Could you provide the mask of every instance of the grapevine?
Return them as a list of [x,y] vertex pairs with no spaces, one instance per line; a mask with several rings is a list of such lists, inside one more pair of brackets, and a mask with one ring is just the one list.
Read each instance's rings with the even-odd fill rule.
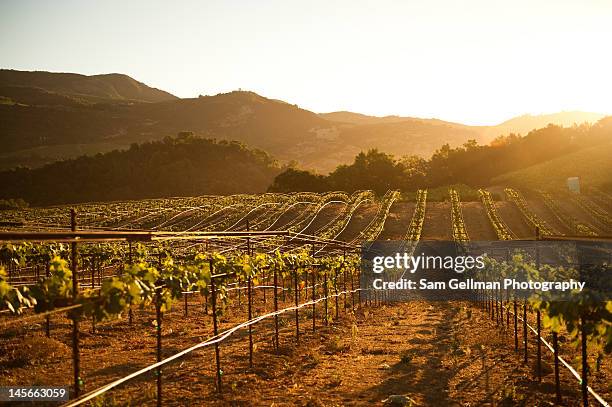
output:
[[393,204],[400,196],[400,191],[388,191],[383,198],[382,203],[377,213],[370,223],[366,227],[365,229],[360,232],[356,238],[350,242],[353,243],[364,241],[371,241],[376,240],[384,228],[384,225],[389,213],[390,209]]
[[531,224],[542,235],[558,235],[559,233],[552,229],[549,225],[530,210],[525,200],[522,195],[517,191],[511,188],[506,188],[505,192],[509,200],[510,200],[515,204],[529,224]]
[[495,204],[489,191],[483,189],[479,189],[479,194],[482,202],[485,208],[487,215],[492,226],[497,236],[498,240],[512,240],[514,237],[507,225],[505,223],[498,214],[496,209]]
[[449,193],[451,201],[451,218],[453,233],[453,240],[458,243],[462,245],[467,244],[470,240],[466,229],[462,211],[461,204],[458,192],[454,189],[449,189]]
[[420,240],[424,222],[425,216],[426,205],[427,195],[427,190],[420,189],[417,192],[415,209],[414,210],[408,230],[404,238],[405,241],[410,241],[415,242]]
[[[145,306],[152,303],[157,288],[161,288],[162,309],[166,310],[186,291],[198,291],[206,296],[214,268],[215,275],[223,275],[216,281],[219,298],[223,301],[227,300],[226,290],[229,283],[236,280],[251,278],[256,282],[262,271],[272,266],[277,267],[285,277],[290,270],[301,270],[317,261],[326,264],[333,264],[341,268],[349,266],[356,268],[358,257],[351,256],[341,261],[337,257],[326,257],[315,259],[304,252],[296,253],[284,253],[276,252],[272,254],[259,253],[255,255],[241,254],[226,256],[216,253],[204,254],[200,253],[193,256],[175,259],[158,250],[154,255],[158,260],[142,261],[126,266],[120,276],[112,277],[104,280],[100,289],[88,289],[80,292],[77,297],[73,299],[72,273],[65,260],[58,256],[53,257],[50,262],[51,275],[30,286],[14,287],[9,283],[7,274],[4,268],[0,268],[0,304],[7,307],[12,313],[21,314],[25,309],[34,308],[35,312],[47,312],[59,308],[74,305],[80,305],[79,311],[73,313],[80,316],[94,315],[98,321],[120,316],[128,310],[130,306]],[[24,248],[15,245],[16,257]],[[151,254],[146,252],[145,257]]]
[[569,229],[578,235],[593,236],[597,236],[597,233],[592,230],[592,227],[585,223],[579,221],[575,218],[562,210],[549,193],[542,191],[540,193],[543,199],[546,206],[554,215],[557,219]]
[[585,197],[579,194],[573,194],[572,199],[575,203],[585,211],[590,214],[593,218],[600,222],[606,231],[612,230],[612,219],[605,211]]

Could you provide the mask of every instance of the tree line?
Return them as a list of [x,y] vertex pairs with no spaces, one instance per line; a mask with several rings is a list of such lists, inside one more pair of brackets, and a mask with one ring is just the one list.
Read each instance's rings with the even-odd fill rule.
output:
[[608,142],[612,139],[612,117],[607,117],[592,125],[581,125],[566,128],[552,125],[531,132],[523,137],[513,134],[499,137],[488,145],[478,145],[473,139],[456,148],[446,144],[441,147],[428,159],[416,156],[397,157],[375,149],[359,153],[351,164],[338,166],[333,172],[323,175],[294,167],[282,168],[264,151],[248,148],[239,142],[200,138],[189,132],[183,132],[175,137],[167,137],[162,140],[131,145],[130,149],[60,161],[33,169],[23,167],[0,172],[0,189],[1,209],[38,205],[180,196],[194,196],[206,194],[260,193],[268,190],[272,192],[326,191],[341,190],[350,192],[370,189],[381,195],[390,189],[413,191],[419,188],[443,188],[448,185],[465,184],[466,188],[487,186],[497,176],[562,156],[569,153]]
[[390,154],[374,149],[359,153],[352,164],[339,166],[331,173],[324,175],[292,167],[279,174],[269,188],[270,192],[310,191],[319,192],[337,190],[353,191],[370,188],[380,195],[391,189],[410,191],[420,188],[432,188],[454,184],[466,184],[473,187],[486,186],[497,176],[542,162],[585,148],[608,142],[612,137],[612,117],[607,117],[592,125],[585,124],[568,127],[562,127],[551,124],[544,128],[534,130],[524,137],[514,134],[498,137],[488,145],[479,145],[475,140],[471,140],[460,146],[452,148],[449,144],[444,144],[428,159],[416,156],[410,156],[397,158]]
[[20,168],[0,172],[0,199],[22,199],[33,205],[44,205],[96,201],[122,200],[176,196],[193,196],[209,194],[259,193],[265,191],[281,169],[268,154],[260,150],[249,149],[239,142],[209,139],[197,137],[190,132],[184,132],[175,137],[167,137],[160,141],[133,144],[128,150],[111,152],[55,162],[36,169]]

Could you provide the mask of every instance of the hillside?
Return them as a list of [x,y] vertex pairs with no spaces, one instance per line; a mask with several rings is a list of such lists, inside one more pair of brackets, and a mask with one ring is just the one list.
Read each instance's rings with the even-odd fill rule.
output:
[[447,125],[451,127],[471,128],[478,129],[479,126],[470,126],[458,123],[450,122],[432,118],[427,119],[423,118],[400,116],[395,115],[381,116],[373,116],[346,111],[336,111],[338,112],[319,113],[319,116],[331,121],[355,124],[382,124],[382,123],[415,122],[429,123],[439,125]]
[[460,145],[470,138],[481,140],[479,133],[466,126],[445,123],[440,121],[415,119],[398,122],[378,123],[361,125],[331,121],[294,105],[266,98],[251,92],[240,91],[188,99],[179,99],[153,103],[92,103],[81,98],[38,89],[29,91],[7,85],[0,88],[0,95],[14,102],[0,103],[0,142],[4,149],[0,156],[0,168],[6,169],[21,165],[35,167],[61,159],[74,157],[84,153],[101,152],[128,148],[131,143],[155,140],[186,130],[207,137],[242,141],[250,146],[265,150],[283,162],[296,161],[303,167],[323,172],[331,171],[338,165],[349,161],[361,151],[374,147],[395,151],[397,155],[430,155],[442,144],[447,142],[454,146]]
[[566,188],[566,181],[568,177],[580,176],[583,186],[612,186],[612,141],[597,146],[584,149],[535,165],[499,176],[492,181],[496,184],[509,185],[538,189],[553,189]]
[[535,117],[524,116],[493,127],[471,126],[439,120],[393,116],[377,117],[348,112],[317,114],[285,102],[267,98],[251,92],[239,91],[195,98],[179,99],[165,92],[151,88],[127,76],[118,74],[87,76],[75,74],[0,70],[0,170],[20,166],[37,167],[62,159],[129,148],[130,144],[162,139],[182,131],[190,131],[205,137],[240,141],[252,147],[265,150],[284,163],[295,161],[303,168],[325,173],[332,171],[339,165],[350,162],[360,152],[374,147],[398,156],[417,155],[428,158],[444,143],[456,148],[470,139],[486,144],[501,134],[524,131],[539,122],[559,120],[580,120],[580,114]]
[[[406,160],[375,148],[355,156],[352,164],[338,166],[336,170],[325,176],[293,168],[289,168],[277,176],[269,190],[273,192],[304,191],[324,191],[343,190],[352,191],[370,189],[382,195],[389,190],[396,189],[412,191],[418,188],[434,188],[457,184],[480,188],[491,184],[496,178],[514,171],[518,171],[536,166],[532,175],[538,180],[553,174],[562,179],[576,175],[583,176],[588,181],[598,185],[610,181],[611,167],[609,156],[612,139],[612,117],[607,117],[590,126],[563,127],[551,125],[530,132],[524,137],[513,137],[502,139],[492,145],[480,145],[469,143],[453,148],[446,144],[440,147],[428,160],[412,157]],[[508,179],[501,180],[501,184],[518,184],[527,176],[520,171],[513,182]],[[550,165],[537,166],[549,161]]]
[[583,123],[594,123],[603,118],[604,114],[576,111],[566,111],[557,113],[538,115],[533,115],[527,114],[512,118],[495,126],[486,127],[484,131],[487,138],[493,138],[501,134],[515,133],[525,135],[533,130],[545,127],[549,124],[553,124],[565,127],[571,126],[575,124],[579,125]]
[[36,88],[48,92],[75,97],[91,101],[103,101],[107,99],[118,101],[128,101],[157,102],[176,99],[176,97],[164,91],[150,87],[124,74],[108,74],[87,76],[73,73],[55,73],[40,71],[24,71],[0,69],[0,87],[10,86],[15,87]]
[[336,111],[338,112],[319,113],[319,116],[328,120],[344,123],[357,124],[370,124],[391,123],[395,123],[405,121],[415,120],[415,118],[409,117],[403,117],[394,115],[378,117],[380,116],[371,116],[363,114],[346,111]]
[[117,151],[58,162],[35,169],[20,169],[0,172],[0,198],[22,198],[34,205],[44,205],[64,203],[134,199],[175,196],[194,196],[208,194],[258,193],[264,191],[280,170],[267,154],[256,150],[250,150],[238,143],[199,138],[189,134],[183,134],[175,138],[168,137],[161,141],[132,145],[127,151]]

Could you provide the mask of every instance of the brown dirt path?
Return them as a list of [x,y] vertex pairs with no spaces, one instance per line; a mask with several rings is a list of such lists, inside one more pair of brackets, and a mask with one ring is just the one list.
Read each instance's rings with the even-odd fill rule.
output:
[[545,205],[542,199],[536,199],[532,198],[527,201],[528,206],[533,212],[535,214],[548,224],[556,233],[567,234],[571,234],[571,231],[557,219],[554,215]]
[[[391,394],[408,395],[418,406],[489,405],[514,406],[550,405],[554,397],[551,356],[544,350],[545,374],[542,385],[537,383],[531,365],[522,364],[522,354],[513,351],[512,329],[499,329],[482,310],[461,302],[433,302],[413,301],[357,310],[356,314],[340,312],[339,321],[323,328],[319,314],[316,332],[312,332],[309,309],[301,310],[301,342],[296,346],[293,316],[289,314],[281,317],[281,353],[275,354],[271,341],[272,321],[254,327],[255,351],[253,369],[248,368],[248,343],[246,332],[242,331],[221,346],[224,391],[221,396],[214,391],[214,355],[211,348],[196,352],[177,363],[163,368],[164,406],[200,405],[223,406],[345,406],[380,405]],[[138,314],[138,326],[130,327],[124,323],[112,324],[95,335],[84,335],[83,368],[87,391],[154,361],[154,337],[149,315]],[[202,315],[201,310],[191,309],[189,319],[181,318],[179,304],[167,318],[163,330],[164,356],[168,356],[210,335],[210,316]],[[155,378],[149,374],[109,393],[105,400],[111,405],[155,405]],[[47,366],[28,366],[21,370],[11,383],[70,383],[69,349],[65,351],[62,364],[58,361]],[[579,387],[566,369],[561,369],[561,382],[566,406],[579,405]],[[242,313],[232,312],[232,318],[222,317],[222,329],[245,317]],[[534,354],[534,338],[529,336],[530,362]],[[605,390],[605,380],[592,383],[598,391]],[[55,336],[60,332],[68,338],[67,329],[56,327]],[[258,315],[266,310],[259,300],[256,307]],[[41,369],[42,376],[35,378],[33,369]],[[144,331],[141,323],[149,321]],[[519,325],[519,339],[523,331]]]
[[517,238],[526,238],[535,236],[535,231],[531,229],[514,203],[506,201],[498,201],[496,204],[497,211],[499,215],[509,228],[515,234]]
[[[188,389],[169,382],[167,394],[174,396],[168,405],[200,404],[220,406],[349,406],[382,405],[387,396],[402,394],[413,400],[415,406],[473,406],[478,405],[523,406],[550,405],[554,397],[553,376],[550,371],[551,356],[544,355],[546,373],[541,384],[535,380],[532,365],[523,365],[521,353],[514,353],[511,330],[498,329],[485,313],[464,303],[437,302],[433,303],[415,301],[372,308],[353,319],[350,315],[342,319],[344,323],[319,329],[313,334],[309,329],[302,337],[302,345],[296,348],[290,336],[283,339],[287,343],[278,357],[268,348],[259,348],[255,358],[256,368],[245,368],[244,348],[226,347],[223,352],[226,373],[224,394],[220,396],[211,391],[211,377],[194,371],[194,362],[188,359],[178,375],[184,383],[191,383]],[[579,394],[575,381],[567,371],[561,370],[565,406],[579,405]],[[533,342],[530,337],[529,345],[533,353]]]
[[580,221],[588,225],[596,232],[601,235],[605,235],[605,225],[603,225],[595,218],[589,213],[575,203],[568,199],[559,196],[555,196],[555,198],[559,204],[562,209]]
[[462,202],[462,211],[467,232],[471,240],[476,241],[481,240],[479,241],[497,240],[497,237],[493,228],[487,216],[484,206],[479,202]]
[[379,237],[379,240],[402,240],[405,236],[407,232],[413,215],[415,204],[411,202],[396,201],[391,207],[383,231]]
[[451,207],[449,202],[428,202],[425,211],[425,220],[423,225],[422,238],[423,239],[452,240],[451,211]]

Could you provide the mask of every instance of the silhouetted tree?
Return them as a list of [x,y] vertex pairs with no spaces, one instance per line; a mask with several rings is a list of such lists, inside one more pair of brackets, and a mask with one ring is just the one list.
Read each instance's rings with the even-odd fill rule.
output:
[[329,185],[325,177],[321,175],[313,174],[307,171],[298,170],[293,168],[289,168],[277,176],[272,184],[268,189],[269,192],[322,192],[330,189]]

